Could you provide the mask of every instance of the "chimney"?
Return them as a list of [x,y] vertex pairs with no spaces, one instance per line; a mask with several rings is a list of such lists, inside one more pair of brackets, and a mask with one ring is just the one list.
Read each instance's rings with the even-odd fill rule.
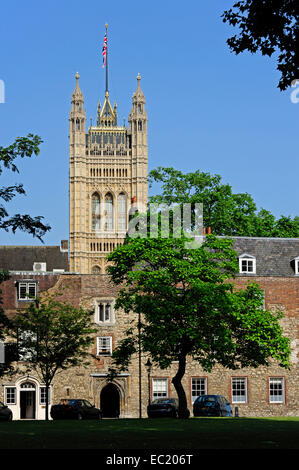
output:
[[61,252],[65,252],[68,251],[68,240],[61,240],[61,243],[60,248]]

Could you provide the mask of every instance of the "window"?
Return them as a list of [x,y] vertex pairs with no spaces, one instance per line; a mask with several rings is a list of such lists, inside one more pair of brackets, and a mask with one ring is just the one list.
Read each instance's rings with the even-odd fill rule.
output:
[[232,403],[246,403],[247,401],[247,378],[241,377],[233,377],[232,380]]
[[32,300],[36,299],[37,293],[37,283],[33,281],[25,281],[23,282],[19,282],[18,285],[18,300]]
[[299,257],[297,257],[291,260],[291,266],[293,267],[295,275],[299,275]]
[[256,272],[256,260],[254,256],[244,254],[239,257],[239,271],[240,273],[251,274],[255,274]]
[[207,382],[206,378],[192,378],[191,381],[191,395],[192,403],[194,403],[198,396],[204,395],[207,394]]
[[270,403],[284,403],[285,401],[285,389],[284,378],[269,378],[269,397]]
[[12,405],[16,404],[16,387],[6,387],[5,390],[5,401],[6,405]]
[[23,331],[19,330],[18,333],[18,360],[21,361],[29,361],[33,358],[35,351],[36,334],[35,334],[31,331]]
[[112,353],[112,338],[111,336],[107,336],[105,337],[97,337],[97,355],[111,355]]
[[100,198],[98,194],[96,193],[94,193],[92,197],[92,230],[100,230]]
[[168,397],[168,379],[166,378],[161,378],[157,379],[153,378],[152,381],[152,399],[154,400],[158,398],[163,398]]
[[100,303],[96,305],[96,311],[95,322],[104,323],[112,323],[114,320],[113,310],[113,306],[112,301],[101,301]]
[[100,274],[101,272],[101,270],[99,266],[96,265],[92,267],[92,274]]
[[121,231],[125,231],[127,227],[127,208],[126,195],[122,193],[118,195],[118,230]]
[[[46,387],[40,387],[40,403],[41,405],[45,405],[46,403]],[[48,403],[50,403],[50,387],[48,390]]]
[[105,197],[105,231],[109,231],[113,230],[114,223],[113,214],[113,199],[111,194],[109,193],[107,193]]

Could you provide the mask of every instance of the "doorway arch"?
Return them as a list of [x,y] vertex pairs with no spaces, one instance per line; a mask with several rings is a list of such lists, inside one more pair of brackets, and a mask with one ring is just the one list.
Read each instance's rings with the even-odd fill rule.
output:
[[32,382],[27,380],[20,385],[20,419],[36,419],[36,385]]
[[117,386],[109,382],[102,390],[100,396],[100,406],[103,413],[103,417],[110,418],[118,418],[120,413],[120,394]]

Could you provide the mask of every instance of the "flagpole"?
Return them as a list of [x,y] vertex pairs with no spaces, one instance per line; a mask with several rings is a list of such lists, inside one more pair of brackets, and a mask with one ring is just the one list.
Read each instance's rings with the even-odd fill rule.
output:
[[105,24],[106,30],[107,45],[106,54],[106,93],[108,93],[108,37],[107,32],[108,28],[108,24],[107,23]]

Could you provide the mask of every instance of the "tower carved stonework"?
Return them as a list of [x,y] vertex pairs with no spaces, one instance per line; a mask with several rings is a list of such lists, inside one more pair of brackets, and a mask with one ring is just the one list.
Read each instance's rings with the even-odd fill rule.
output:
[[76,87],[72,96],[72,106],[70,114],[69,133],[70,157],[69,170],[69,195],[70,229],[69,237],[70,249],[70,271],[84,274],[92,273],[97,274],[105,273],[107,254],[124,242],[125,237],[128,226],[129,212],[132,202],[141,210],[147,206],[148,179],[147,113],[145,107],[145,98],[140,86],[140,75],[137,76],[137,89],[133,96],[132,110],[129,115],[129,127],[117,125],[117,105],[111,106],[107,86],[103,107],[99,102],[97,112],[97,126],[90,126],[86,132],[86,113],[83,107],[84,103],[83,95],[79,86],[79,74],[76,74]]

